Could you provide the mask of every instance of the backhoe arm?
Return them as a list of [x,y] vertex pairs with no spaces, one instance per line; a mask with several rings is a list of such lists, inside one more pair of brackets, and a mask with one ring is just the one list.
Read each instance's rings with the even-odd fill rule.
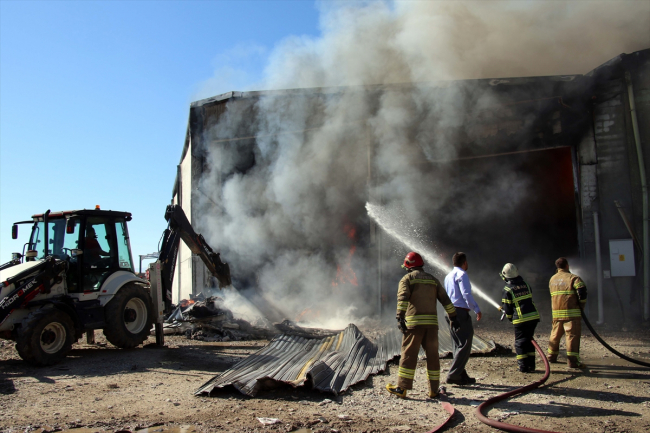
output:
[[160,251],[159,260],[162,264],[161,269],[162,287],[165,300],[165,310],[169,309],[172,302],[172,284],[180,240],[182,239],[192,252],[200,257],[212,274],[219,282],[219,287],[223,288],[231,285],[230,270],[228,264],[221,261],[219,253],[215,253],[207,243],[202,235],[195,232],[183,210],[179,205],[168,205],[165,214],[165,218],[168,222],[168,226],[163,235],[163,241]]

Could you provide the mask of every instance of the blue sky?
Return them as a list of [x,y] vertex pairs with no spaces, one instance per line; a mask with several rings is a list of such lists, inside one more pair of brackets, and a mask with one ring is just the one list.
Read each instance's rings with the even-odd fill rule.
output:
[[28,234],[27,226],[21,226],[20,239],[14,242],[10,237],[12,223],[45,211],[100,207],[133,212],[130,232],[134,261],[141,254],[153,252],[166,225],[163,214],[170,199],[176,168],[180,158],[191,101],[232,90],[250,90],[261,80],[268,56],[276,45],[289,36],[319,36],[318,6],[312,1],[85,1],[2,1],[0,5],[0,264],[8,261],[12,251],[21,251]]

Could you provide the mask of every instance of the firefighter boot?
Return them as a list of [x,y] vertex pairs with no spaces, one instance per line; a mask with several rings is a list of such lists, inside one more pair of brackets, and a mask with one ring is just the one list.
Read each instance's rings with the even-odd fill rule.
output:
[[519,369],[520,372],[524,373],[528,372],[528,367],[526,361],[526,359],[522,359],[517,361]]
[[557,363],[558,355],[556,354],[550,354],[546,356],[548,357],[547,358],[550,363]]
[[407,390],[401,388],[397,386],[393,386],[392,384],[388,383],[386,386],[386,390],[390,393],[395,395],[399,397],[400,398],[406,398]]
[[586,365],[579,361],[579,358],[574,356],[569,356],[568,359],[567,363],[570,368],[585,369]]
[[435,392],[430,389],[428,394],[430,399],[436,399],[440,397],[441,395],[446,396],[446,387],[444,386],[440,386],[437,391],[438,392]]
[[526,360],[527,372],[531,372],[529,373],[535,372],[536,368],[535,363],[535,356],[530,356],[529,354],[529,356]]

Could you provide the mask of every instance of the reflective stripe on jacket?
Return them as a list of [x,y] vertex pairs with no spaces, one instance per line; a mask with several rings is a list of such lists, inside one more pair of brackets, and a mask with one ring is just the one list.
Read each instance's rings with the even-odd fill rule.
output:
[[529,285],[525,282],[521,276],[507,281],[502,293],[502,307],[508,319],[515,325],[532,321],[540,321],[540,316],[532,298],[532,291]]
[[583,281],[577,276],[564,269],[557,269],[557,273],[550,279],[549,286],[552,302],[552,311],[553,319],[562,320],[569,320],[581,317],[581,308],[586,303],[587,295],[587,288]]
[[398,289],[397,300],[397,316],[405,319],[407,328],[423,327],[430,328],[438,325],[437,310],[437,301],[440,301],[448,315],[452,317],[456,315],[456,311],[440,281],[420,268],[414,268],[400,280]]

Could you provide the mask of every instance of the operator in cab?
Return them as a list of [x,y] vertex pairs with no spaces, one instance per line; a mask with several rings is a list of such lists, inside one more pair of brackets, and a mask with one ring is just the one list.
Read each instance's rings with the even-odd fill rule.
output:
[[103,250],[97,239],[96,231],[92,226],[88,226],[86,230],[86,236],[84,240],[84,252],[85,256],[90,263],[95,263],[100,260],[104,257],[109,257],[110,253]]

